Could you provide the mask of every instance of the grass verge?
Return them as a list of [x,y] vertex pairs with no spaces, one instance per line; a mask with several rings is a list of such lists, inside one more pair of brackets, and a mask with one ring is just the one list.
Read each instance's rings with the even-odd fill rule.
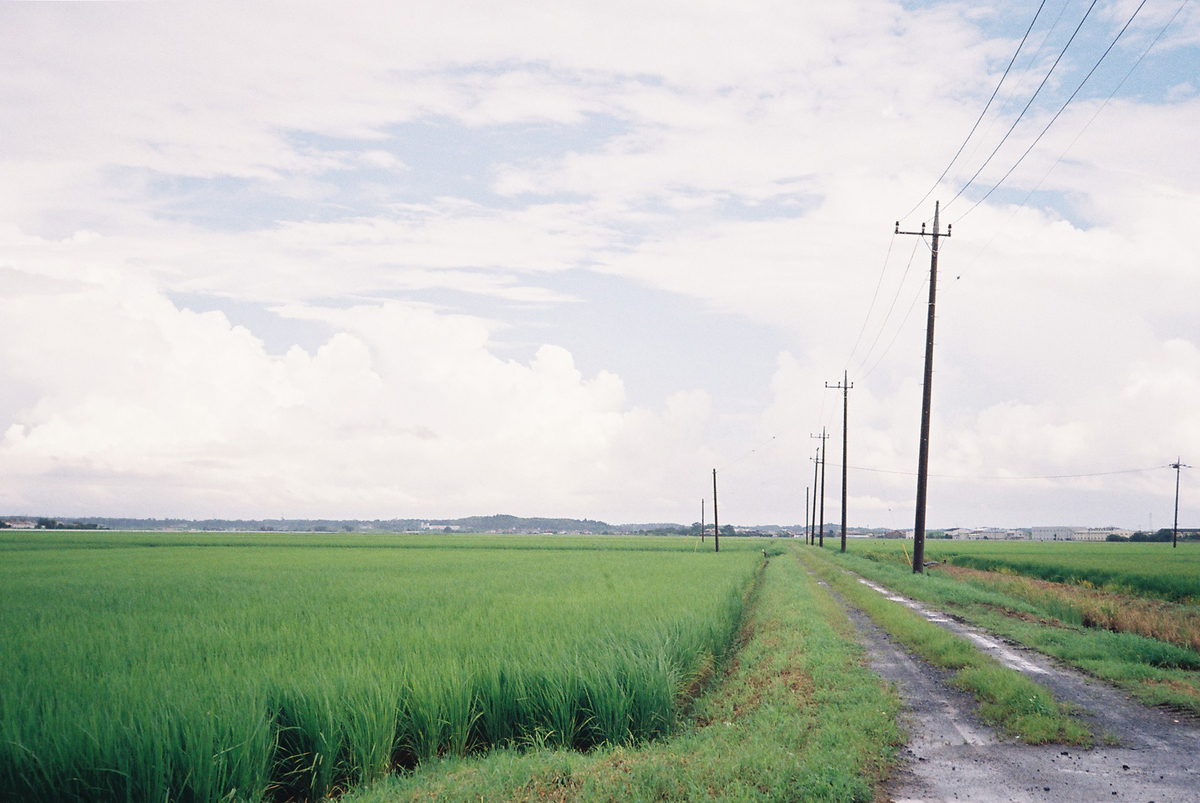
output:
[[1004,570],[986,571],[947,565],[936,568],[936,573],[948,575],[954,579],[985,590],[993,590],[1031,604],[1064,624],[1140,635],[1190,650],[1196,654],[1196,668],[1200,668],[1200,606],[1179,604],[1096,589],[1086,584],[1051,582],[1010,573]]
[[802,550],[801,560],[823,578],[852,604],[864,611],[874,622],[927,662],[953,672],[950,682],[970,693],[979,701],[981,718],[1011,736],[1030,744],[1061,743],[1090,746],[1094,741],[1090,730],[1055,700],[1051,692],[1014,670],[1005,667],[964,639],[931,623],[912,611],[883,597],[857,581],[856,577],[833,564],[827,556],[815,550]]
[[632,746],[602,746],[584,754],[533,743],[466,758],[441,758],[346,796],[347,803],[394,803],[417,800],[462,801],[795,801],[866,803],[892,760],[901,738],[895,723],[900,701],[865,667],[863,652],[853,639],[852,627],[835,603],[792,558],[771,559],[742,631],[742,647],[710,691],[695,701],[692,714],[673,738]]
[[935,569],[916,576],[906,568],[887,562],[840,554],[829,557],[849,569],[908,596],[936,604],[980,626],[1057,659],[1122,688],[1146,705],[1167,705],[1200,715],[1200,652],[1132,632],[1119,632],[1087,626],[1075,619],[1076,607],[1065,605],[1057,594],[1023,594],[1004,579],[982,583],[967,582]]

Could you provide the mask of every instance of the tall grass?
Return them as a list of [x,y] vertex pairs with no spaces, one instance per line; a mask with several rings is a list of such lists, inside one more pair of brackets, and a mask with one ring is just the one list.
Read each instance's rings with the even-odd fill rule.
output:
[[[1001,571],[1053,582],[1082,585],[1130,595],[1144,596],[1188,604],[1200,604],[1200,544],[1186,542],[1174,550],[1169,543],[987,541],[931,540],[926,542],[926,558],[985,571]],[[906,542],[874,540],[856,543],[851,551],[858,555],[884,561],[905,562]]]
[[957,579],[980,588],[998,591],[1029,603],[1054,618],[1066,624],[1135,634],[1190,649],[1196,653],[1197,668],[1200,668],[1200,608],[1157,600],[1116,594],[1076,584],[1068,585],[1008,574],[955,567],[946,569]]
[[440,755],[461,755],[499,745],[549,744],[575,748],[652,739],[672,730],[679,695],[698,671],[729,648],[740,621],[744,591],[761,559],[757,551],[694,552],[684,539],[594,539],[583,549],[562,549],[564,541],[523,539],[522,548],[495,548],[495,539],[438,539],[429,549],[401,539],[367,542],[375,548],[348,548],[337,538],[307,539],[220,536],[215,544],[176,546],[170,536],[101,536],[81,549],[74,539],[23,549],[10,540],[0,578],[0,799],[29,801],[314,800]]

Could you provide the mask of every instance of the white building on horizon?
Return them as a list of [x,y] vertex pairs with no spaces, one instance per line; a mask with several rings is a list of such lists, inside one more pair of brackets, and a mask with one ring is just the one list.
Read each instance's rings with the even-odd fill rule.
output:
[[1134,533],[1130,530],[1109,526],[1111,527],[1084,528],[1076,530],[1073,540],[1084,541],[1106,541],[1110,535],[1116,535],[1127,539]]
[[1030,540],[1041,541],[1067,541],[1074,540],[1074,533],[1081,528],[1061,526],[1042,526],[1030,528]]

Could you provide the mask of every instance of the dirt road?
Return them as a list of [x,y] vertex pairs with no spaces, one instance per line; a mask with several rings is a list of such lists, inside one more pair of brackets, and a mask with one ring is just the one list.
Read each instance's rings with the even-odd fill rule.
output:
[[972,697],[945,684],[947,673],[912,657],[856,609],[848,608],[877,673],[895,683],[910,708],[908,727],[910,738],[902,761],[885,791],[895,803],[941,803],[945,801],[981,803],[1098,803],[1105,801],[1148,803],[1200,803],[1200,722],[1188,716],[1142,706],[1118,690],[1054,662],[1044,656],[968,626],[950,616],[867,583],[882,594],[923,614],[931,621],[969,638],[1002,662],[1050,688],[1060,701],[1078,704],[1099,740],[1091,750],[1060,746],[1030,746],[1004,740],[972,714],[976,706]]

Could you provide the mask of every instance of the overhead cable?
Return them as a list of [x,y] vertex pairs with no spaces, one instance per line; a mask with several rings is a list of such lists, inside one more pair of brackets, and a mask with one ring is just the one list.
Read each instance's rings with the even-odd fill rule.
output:
[[890,304],[883,320],[870,346],[860,361],[855,373],[858,373],[870,358],[889,320],[902,291],[906,279],[910,271],[920,239],[914,241],[913,249],[895,294]]
[[998,181],[962,215],[957,219],[961,220],[991,195],[1007,179],[1029,154],[1076,96],[1108,55],[1141,11],[1147,0],[1142,0],[1125,24],[1100,57],[1071,94],[1024,152]]
[[1059,64],[1099,0],[1092,1],[1073,33],[1064,46],[1037,88],[1003,137],[983,163],[943,208],[948,208],[969,187],[992,160],[1023,118]]
[[893,246],[895,242],[896,234],[893,232],[885,257],[865,318],[844,367],[848,367],[856,352],[874,308],[875,302],[878,296],[879,290],[889,262]]
[[[1086,478],[1150,472],[1171,466],[1159,465],[1153,467],[1086,473],[1028,476],[992,475],[964,475],[930,474],[928,476],[943,479],[972,480],[1002,480],[1027,481]],[[860,471],[908,476],[915,476],[915,472],[901,471],[849,465],[847,468]]]
[[1012,56],[1000,79],[976,121],[954,155],[941,174],[917,203],[901,219],[905,219],[915,212],[929,197],[948,173],[961,154],[980,124],[1008,75],[1044,7],[1046,0],[1042,0],[1035,14]]

